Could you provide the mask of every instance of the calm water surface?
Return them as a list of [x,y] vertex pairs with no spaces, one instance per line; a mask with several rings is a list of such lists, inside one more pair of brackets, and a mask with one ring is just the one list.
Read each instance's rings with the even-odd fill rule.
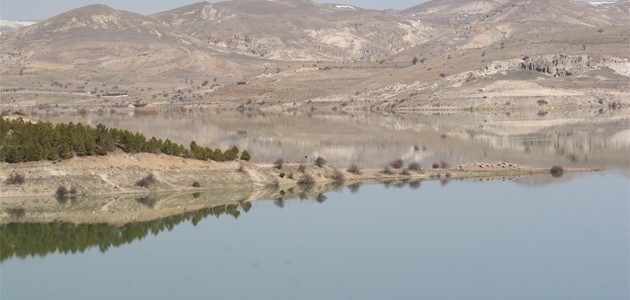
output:
[[332,164],[344,166],[355,163],[362,167],[380,168],[393,159],[401,158],[407,161],[417,161],[426,166],[444,159],[453,165],[462,163],[506,161],[544,167],[560,164],[566,167],[630,168],[630,114],[624,111],[602,113],[594,111],[556,112],[540,115],[538,111],[531,112],[523,111],[508,113],[490,112],[474,112],[422,113],[405,115],[369,113],[346,114],[264,113],[220,113],[204,111],[187,111],[118,110],[78,114],[76,109],[55,113],[43,112],[33,117],[54,122],[79,122],[93,126],[102,123],[111,127],[126,129],[188,145],[194,139],[199,145],[224,149],[235,145],[250,152],[255,162],[272,162],[279,158],[290,162],[323,156]]
[[[45,254],[41,249],[16,249],[43,255],[19,257],[4,254],[0,266],[0,298],[4,300],[19,299],[181,299],[186,297],[221,299],[587,299],[627,300],[629,296],[629,219],[630,184],[627,174],[609,172],[584,175],[574,180],[543,178],[530,178],[520,182],[452,182],[445,186],[437,181],[423,182],[420,187],[365,186],[354,192],[347,190],[329,193],[318,199],[256,202],[237,218],[226,214],[170,224],[171,230],[154,230],[157,234],[139,235],[127,243],[105,249],[89,246],[82,252],[61,254],[57,252]],[[6,225],[0,232],[4,250],[13,238],[36,233],[28,231],[8,234]]]

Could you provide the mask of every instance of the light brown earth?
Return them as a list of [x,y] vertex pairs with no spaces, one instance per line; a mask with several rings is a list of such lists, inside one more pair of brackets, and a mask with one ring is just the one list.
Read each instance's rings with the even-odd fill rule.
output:
[[[0,223],[21,222],[49,222],[57,220],[79,223],[109,223],[122,224],[135,221],[145,221],[165,216],[215,205],[269,199],[300,197],[314,197],[328,191],[346,186],[387,182],[404,182],[428,180],[485,179],[513,179],[534,174],[549,174],[549,168],[536,168],[502,162],[493,164],[474,164],[445,169],[429,169],[418,171],[409,171],[409,175],[402,175],[402,169],[392,169],[391,174],[385,174],[383,170],[365,169],[356,174],[331,166],[320,167],[306,162],[306,173],[299,172],[299,164],[285,164],[280,171],[271,165],[256,165],[245,161],[221,163],[202,161],[155,154],[129,154],[118,152],[104,157],[80,157],[58,162],[33,162],[14,164],[3,164],[0,170],[0,208]],[[58,186],[77,187],[78,195],[61,199],[54,197]],[[25,184],[11,186],[3,181],[15,172],[25,175]],[[158,180],[148,188],[137,187],[134,183],[150,173]],[[299,184],[306,174],[313,177],[313,185]],[[594,171],[592,169],[569,169],[564,172]],[[191,186],[196,180],[202,186],[198,188]]]
[[[101,5],[83,7],[21,29],[4,32],[0,37],[0,106],[78,105],[111,107],[133,104],[180,105],[202,105],[218,109],[237,109],[243,105],[262,110],[307,110],[314,109],[410,111],[444,109],[470,110],[499,110],[536,109],[538,100],[547,101],[549,109],[626,107],[630,106],[630,20],[627,0],[597,6],[574,0],[434,0],[403,11],[379,11],[300,0],[236,0],[217,3],[202,2],[149,16],[120,11]],[[248,84],[237,85],[238,80]]]

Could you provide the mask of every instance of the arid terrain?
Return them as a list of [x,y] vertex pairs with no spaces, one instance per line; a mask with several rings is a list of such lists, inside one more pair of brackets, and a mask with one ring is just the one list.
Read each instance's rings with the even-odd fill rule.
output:
[[[219,203],[320,195],[341,185],[392,181],[405,182],[430,179],[511,178],[535,173],[548,174],[552,165],[563,164],[567,172],[628,167],[630,86],[630,0],[596,4],[573,0],[434,0],[403,10],[370,10],[348,5],[319,4],[306,0],[237,0],[214,3],[202,2],[151,15],[142,15],[97,4],[83,7],[34,23],[7,23],[0,35],[0,110],[2,114],[57,122],[70,120],[84,123],[103,122],[174,140],[187,146],[194,139],[206,146],[220,142],[224,148],[235,144],[252,150],[257,164],[204,162],[155,154],[128,154],[120,152],[103,157],[79,158],[56,162],[3,163],[0,169],[1,181],[18,171],[26,176],[23,185],[0,184],[0,223],[53,221],[122,223],[154,218]],[[379,167],[400,156],[408,161],[442,157],[459,157],[454,166],[401,175],[402,169],[385,175]],[[315,183],[306,190],[299,182],[303,175],[294,163],[279,171],[268,163],[279,157],[311,162],[313,153],[334,157],[336,167],[307,165]],[[73,200],[54,199],[59,185],[79,189]],[[135,183],[150,172],[157,178],[150,188],[137,187]],[[359,160],[366,163],[362,174],[350,174],[344,168]],[[124,122],[135,115],[155,115],[171,120],[145,118],[130,125]],[[172,193],[159,203],[150,200],[154,193]]]
[[[425,180],[441,180],[446,183],[451,180],[469,179],[480,180],[511,180],[535,174],[544,174],[551,177],[549,168],[536,168],[504,162],[452,166],[444,165],[437,168],[417,169],[402,166],[398,168],[349,170],[325,165],[321,167],[311,163],[284,164],[281,169],[269,164],[256,165],[248,162],[217,163],[153,154],[129,154],[120,152],[101,157],[85,157],[56,162],[34,162],[14,164],[3,164],[0,170],[0,178],[4,179],[0,189],[0,224],[14,222],[49,222],[59,220],[77,223],[106,223],[121,224],[148,220],[220,204],[236,204],[255,200],[317,197],[326,192],[347,186],[356,187],[366,184],[380,183],[405,185],[410,183],[418,185]],[[24,184],[10,184],[6,181],[12,173],[24,174]],[[146,187],[138,186],[138,182],[148,175],[153,174],[155,182]],[[594,169],[563,169],[561,173],[553,174],[558,177],[570,172],[596,171]],[[61,186],[76,190],[75,194],[59,195],[57,191]],[[196,182],[198,187],[192,186]]]
[[203,2],[148,16],[118,10],[102,5],[82,7],[23,28],[4,32],[0,37],[1,105],[87,105],[91,106],[154,105],[195,105],[221,109],[309,110],[314,109],[407,111],[457,109],[501,110],[534,109],[543,103],[551,109],[591,108],[615,109],[628,107],[630,66],[630,20],[627,0],[598,5],[572,0],[431,1],[403,11],[375,11],[347,5],[318,4],[305,0],[236,0],[212,4]]

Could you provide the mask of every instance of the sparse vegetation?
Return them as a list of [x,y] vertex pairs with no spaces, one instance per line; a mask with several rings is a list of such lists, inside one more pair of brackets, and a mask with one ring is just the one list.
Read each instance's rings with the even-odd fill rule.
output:
[[192,187],[198,188],[201,187],[200,183],[198,181],[194,181],[196,182],[193,182]]
[[409,171],[410,170],[406,168],[402,170],[400,174],[400,175],[407,176],[411,175]]
[[321,168],[322,167],[328,162],[323,158],[321,157],[317,157],[317,159],[315,161],[315,165],[316,165]]
[[297,182],[299,186],[306,187],[311,186],[315,184],[315,180],[313,176],[309,174],[304,174]]
[[394,173],[391,168],[390,166],[386,166],[382,172],[387,175],[393,175]]
[[14,172],[9,175],[9,176],[5,181],[6,184],[11,185],[19,185],[24,184],[25,180],[25,176],[22,173]]
[[409,170],[418,172],[419,171],[422,169],[420,164],[416,162],[413,162],[409,164],[408,168]]
[[344,174],[340,170],[336,170],[335,173],[332,178],[335,182],[335,183],[339,184],[343,184],[344,181],[345,183],[346,178]]
[[302,164],[301,163],[298,167],[298,172],[303,173],[305,173],[307,169],[306,165]]
[[432,168],[435,169],[445,169],[449,168],[449,164],[446,161],[442,160],[443,161],[433,163]]
[[274,165],[273,163],[274,168],[281,170],[282,169],[284,164],[284,160],[282,159],[277,159],[274,163]]
[[352,164],[348,167],[347,171],[352,174],[356,174],[357,175],[361,173],[359,168],[358,165],[354,164]]
[[564,169],[562,166],[558,165],[554,165],[550,170],[550,174],[554,177],[559,178],[557,177],[562,177],[564,173]]
[[156,182],[156,178],[155,178],[154,174],[150,173],[144,177],[136,182],[135,185],[140,187],[147,188],[149,187]]
[[395,169],[399,169],[403,167],[404,165],[404,163],[402,159],[397,159],[391,162],[390,162],[389,166]]
[[68,193],[68,189],[64,186],[59,186],[57,190],[56,191],[55,195],[58,200],[62,200],[65,199]]

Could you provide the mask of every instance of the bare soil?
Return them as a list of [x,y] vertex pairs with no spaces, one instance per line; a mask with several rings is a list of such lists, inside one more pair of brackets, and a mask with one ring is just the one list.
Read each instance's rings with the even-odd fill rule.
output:
[[[246,201],[315,197],[324,193],[341,187],[386,182],[403,182],[428,180],[483,179],[513,179],[533,174],[549,174],[549,169],[506,163],[462,165],[444,169],[428,169],[404,173],[402,169],[392,169],[389,173],[376,169],[363,169],[357,175],[332,166],[319,167],[314,164],[285,164],[281,170],[269,165],[256,165],[245,161],[220,163],[187,159],[155,154],[129,154],[118,152],[104,157],[80,157],[58,162],[33,162],[14,164],[4,164],[0,170],[0,223],[23,222],[43,222],[62,221],[78,223],[101,223],[124,224],[131,222],[151,220],[175,214],[221,204],[237,204]],[[7,184],[5,181],[13,172],[25,175],[25,183],[20,185]],[[61,198],[54,195],[60,186],[77,188],[77,194]],[[152,173],[157,181],[147,188],[137,186],[135,182]],[[595,169],[565,169],[564,172],[591,171]],[[303,183],[307,177],[312,178],[312,184]],[[305,165],[305,172],[300,171],[300,165]],[[193,187],[193,182],[198,182],[201,187]]]

